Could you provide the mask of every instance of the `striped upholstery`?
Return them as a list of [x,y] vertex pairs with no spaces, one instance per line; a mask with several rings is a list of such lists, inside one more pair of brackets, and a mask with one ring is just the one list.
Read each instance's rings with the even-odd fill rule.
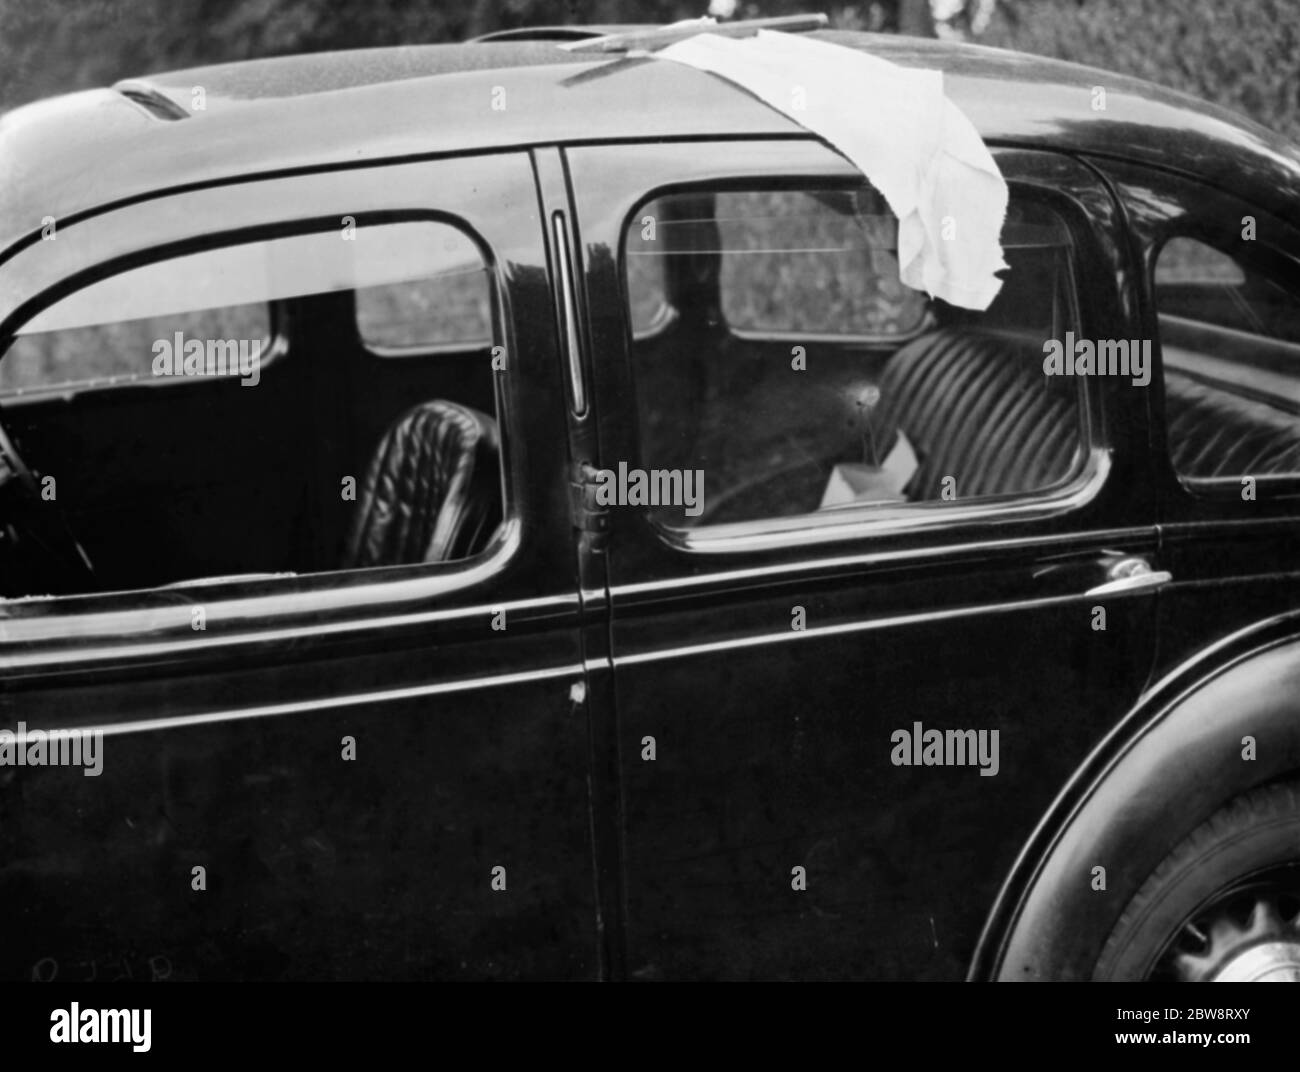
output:
[[897,430],[903,429],[921,464],[905,491],[913,502],[940,498],[944,476],[953,476],[958,498],[1028,493],[1059,483],[1069,477],[1080,441],[1078,382],[1072,378],[1052,378],[1042,374],[1042,342],[1009,333],[945,327],[909,343],[890,359],[880,384],[881,398],[878,420],[886,450],[895,442]]
[[1169,447],[1175,470],[1182,476],[1197,478],[1300,473],[1300,418],[1262,402],[1255,401],[1209,385],[1166,367],[1165,377],[1166,407]]
[[473,409],[445,401],[431,401],[411,409],[391,426],[379,444],[358,496],[358,511],[348,539],[343,569],[456,560],[474,554],[487,540],[500,518],[498,433],[495,420]]

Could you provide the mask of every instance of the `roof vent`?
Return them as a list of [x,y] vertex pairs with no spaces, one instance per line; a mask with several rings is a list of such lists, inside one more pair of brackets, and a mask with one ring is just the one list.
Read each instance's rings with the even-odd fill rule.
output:
[[608,36],[612,32],[612,28],[564,26],[538,26],[495,31],[469,39],[469,43],[485,43],[535,41],[574,41]]
[[189,113],[156,88],[146,83],[134,82],[122,82],[113,87],[118,93],[147,111],[156,118],[172,121],[190,118]]

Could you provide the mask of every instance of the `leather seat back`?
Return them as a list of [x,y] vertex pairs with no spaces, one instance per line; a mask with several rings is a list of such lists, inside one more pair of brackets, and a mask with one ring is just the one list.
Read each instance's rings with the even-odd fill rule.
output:
[[908,343],[889,360],[880,382],[881,398],[875,421],[885,456],[901,428],[914,449],[920,465],[905,490],[911,501],[940,499],[945,476],[953,477],[958,498],[1019,494],[1044,489],[1069,478],[1081,438],[1077,380],[1071,377],[1048,377],[1042,371],[1042,341],[1009,332],[944,327]]
[[1184,477],[1201,478],[1300,473],[1300,419],[1268,404],[1232,394],[1165,367],[1165,384],[1168,439],[1175,470]]
[[438,400],[415,406],[391,425],[378,445],[358,495],[358,511],[346,544],[344,569],[457,560],[467,557],[481,548],[500,521],[499,437],[495,420],[464,405]]

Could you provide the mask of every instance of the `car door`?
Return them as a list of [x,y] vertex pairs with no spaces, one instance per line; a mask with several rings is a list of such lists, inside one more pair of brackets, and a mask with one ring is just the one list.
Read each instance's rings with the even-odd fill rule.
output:
[[1238,189],[1228,192],[1207,182],[1117,161],[1105,164],[1129,216],[1138,259],[1145,314],[1161,354],[1156,466],[1165,550],[1173,582],[1161,598],[1161,663],[1170,669],[1219,638],[1300,606],[1300,345],[1300,229],[1268,208],[1286,187],[1243,169]]
[[[1066,393],[1081,436],[1070,479],[1022,494],[936,493],[932,502],[853,504],[853,482],[889,476],[888,444],[862,411],[896,404],[876,383],[899,354],[924,351],[939,322],[960,335],[972,318],[932,306],[918,319],[907,296],[857,235],[887,232],[888,214],[854,218],[851,206],[873,196],[843,158],[813,140],[576,147],[566,152],[582,234],[583,277],[600,438],[587,483],[593,505],[601,485],[627,492],[604,512],[625,884],[627,968],[630,977],[961,978],[996,892],[1029,834],[1081,760],[1139,695],[1151,666],[1158,547],[1146,452],[1147,392],[1130,377],[1079,378]],[[1047,340],[1066,326],[1080,338],[1136,338],[1139,329],[1116,205],[1090,168],[1051,153],[997,150],[1028,259],[1015,261],[990,339],[1017,350],[1032,382]],[[943,418],[970,428],[966,452],[995,455],[1029,428],[1011,422],[1018,395],[946,376],[913,390],[909,406],[944,406]],[[659,465],[699,466],[705,511],[717,495],[716,526],[639,504],[630,482],[596,475]],[[746,217],[768,198],[798,196],[761,226]],[[654,242],[662,242],[663,279],[644,283]],[[857,267],[828,275],[815,258],[829,251]],[[818,452],[827,437],[849,443],[848,462]],[[860,316],[882,293],[895,304]],[[925,756],[937,729],[944,748]]]
[[[10,750],[0,773],[0,898],[5,920],[0,975],[11,980],[594,977],[599,974],[587,790],[587,724],[552,291],[533,169],[526,153],[511,153],[259,179],[152,197],[65,223],[56,243],[28,245],[2,265],[0,336],[76,289],[172,254],[209,251],[250,236],[298,234],[363,244],[392,222],[436,222],[470,238],[492,280],[492,382],[500,433],[504,519],[483,551],[455,562],[197,581],[163,587],[0,601],[0,719]],[[15,764],[14,742],[46,742],[57,731],[86,745],[82,765]],[[230,463],[247,482],[282,459],[226,447],[209,441],[204,473]],[[354,507],[339,490],[363,474],[320,464],[315,477],[343,511]],[[197,474],[178,464],[172,476],[183,496]],[[357,249],[355,258],[385,264],[390,251]],[[242,428],[234,419],[219,430],[234,444]]]

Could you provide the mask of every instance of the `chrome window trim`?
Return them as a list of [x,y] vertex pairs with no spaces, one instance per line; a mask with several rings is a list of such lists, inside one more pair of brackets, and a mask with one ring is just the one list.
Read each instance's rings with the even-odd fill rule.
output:
[[[635,600],[687,594],[696,590],[705,590],[760,581],[768,583],[836,572],[850,572],[971,556],[1012,555],[1026,549],[1036,550],[1049,557],[1057,548],[1067,553],[1079,550],[1081,538],[1100,552],[1112,547],[1155,549],[1157,533],[1154,527],[1111,528],[1077,532],[954,542],[881,551],[871,551],[801,559],[728,569],[723,567],[714,572],[671,577],[611,586],[610,598]],[[1290,518],[1277,518],[1278,527],[1294,524]],[[1257,526],[1259,521],[1224,523]]]
[[1007,499],[984,498],[965,504],[945,502],[912,503],[889,507],[865,505],[791,516],[708,526],[695,530],[668,529],[650,520],[664,544],[681,551],[700,554],[728,554],[769,550],[886,535],[913,533],[961,524],[1041,519],[1076,510],[1094,499],[1104,485],[1113,464],[1108,450],[1094,446],[1087,454],[1083,470],[1059,490]]
[[552,216],[553,234],[557,271],[558,303],[562,324],[561,337],[564,345],[570,392],[570,403],[573,416],[583,418],[587,411],[587,397],[582,365],[577,313],[574,295],[568,225],[563,211],[556,211]]

